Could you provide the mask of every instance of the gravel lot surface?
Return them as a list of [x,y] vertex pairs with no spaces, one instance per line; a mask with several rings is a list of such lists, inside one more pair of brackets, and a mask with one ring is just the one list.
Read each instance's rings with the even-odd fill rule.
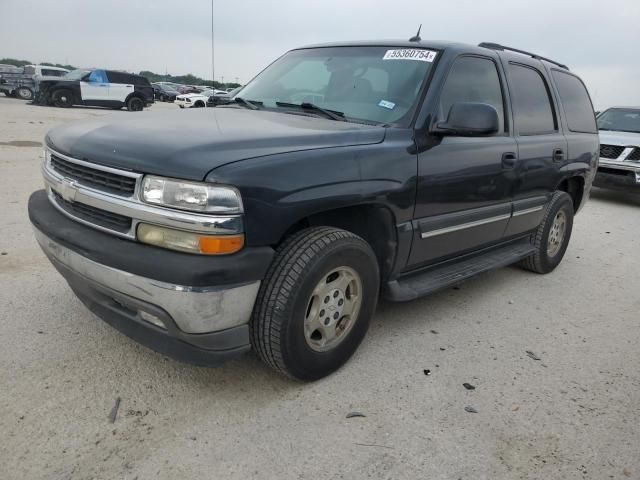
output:
[[[61,109],[32,106],[18,100],[0,97],[0,433],[0,478],[5,479],[290,479],[626,479],[640,479],[640,198],[598,190],[576,219],[572,241],[562,264],[551,275],[541,276],[510,267],[496,271],[413,303],[380,305],[368,335],[353,359],[335,375],[313,384],[297,384],[272,372],[251,355],[217,369],[197,368],[175,362],[135,344],[88,312],[45,258],[33,238],[26,210],[29,193],[43,186],[39,171],[42,138],[53,125],[94,116],[144,116],[176,106],[161,103],[142,113],[81,108]],[[122,399],[114,424],[108,418],[118,396]],[[355,410],[367,416],[345,418]]]

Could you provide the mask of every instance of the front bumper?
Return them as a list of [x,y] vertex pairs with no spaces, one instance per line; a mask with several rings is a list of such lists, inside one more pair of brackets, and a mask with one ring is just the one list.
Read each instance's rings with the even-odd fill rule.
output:
[[182,361],[199,364],[215,365],[250,349],[248,324],[260,283],[273,254],[271,249],[248,249],[226,258],[214,258],[169,251],[118,238],[75,222],[63,215],[51,205],[43,191],[33,193],[29,201],[29,215],[34,226],[36,239],[47,256],[85,305],[106,322],[135,340],[153,349]]
[[594,182],[594,186],[602,188],[607,188],[632,192],[636,193],[640,192],[640,163],[625,161],[623,162],[605,159],[601,158],[599,164]]

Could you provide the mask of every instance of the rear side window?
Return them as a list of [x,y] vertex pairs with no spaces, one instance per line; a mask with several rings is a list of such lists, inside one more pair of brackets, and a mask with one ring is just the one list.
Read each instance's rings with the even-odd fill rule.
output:
[[455,62],[447,78],[440,97],[440,106],[442,114],[446,119],[452,105],[459,102],[476,102],[489,104],[497,110],[500,123],[498,132],[504,132],[504,104],[502,90],[500,81],[495,63],[490,59],[475,57],[460,57]]
[[533,68],[517,64],[509,64],[510,82],[510,89],[512,94],[514,121],[520,135],[534,135],[551,133],[557,130],[557,125],[551,101],[549,90],[540,72]]
[[111,83],[121,84],[125,84],[132,83],[131,80],[131,75],[121,72],[111,71],[107,72],[109,79]]
[[573,132],[593,133],[597,133],[594,110],[587,91],[584,85],[580,79],[570,74],[553,69],[552,72],[553,79],[557,87],[567,120],[569,130]]
[[41,69],[41,73],[43,76],[47,76],[60,77],[64,76],[67,72],[60,70],[46,69],[42,68],[44,69]]

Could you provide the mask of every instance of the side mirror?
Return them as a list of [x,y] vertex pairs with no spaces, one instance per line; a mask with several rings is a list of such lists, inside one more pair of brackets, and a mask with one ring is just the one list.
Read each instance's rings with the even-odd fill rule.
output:
[[499,119],[497,111],[493,106],[484,103],[468,102],[459,102],[453,104],[450,109],[446,122],[438,123],[433,131],[442,135],[471,136],[491,135],[499,131]]

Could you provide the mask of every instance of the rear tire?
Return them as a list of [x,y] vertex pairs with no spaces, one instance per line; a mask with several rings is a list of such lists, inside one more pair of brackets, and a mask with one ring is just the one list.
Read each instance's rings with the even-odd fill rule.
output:
[[66,108],[72,107],[74,103],[73,92],[67,89],[61,89],[55,91],[52,95],[52,101],[55,107]]
[[337,370],[352,356],[364,337],[377,303],[379,287],[379,271],[376,256],[367,242],[353,233],[330,227],[315,227],[303,230],[286,239],[278,249],[259,291],[250,324],[251,342],[254,349],[264,362],[281,373],[300,380],[317,380]]
[[17,97],[23,100],[30,101],[28,100],[33,100],[34,94],[32,90],[30,88],[26,87],[19,87],[16,91],[16,93]]
[[554,270],[561,261],[567,249],[572,231],[574,212],[573,200],[566,192],[558,191],[553,196],[548,206],[542,221],[537,230],[534,238],[535,254],[522,260],[519,264],[522,268],[541,274],[545,274]]
[[128,99],[126,106],[127,104],[127,109],[130,111],[142,111],[144,107],[144,101],[140,98],[135,96]]

